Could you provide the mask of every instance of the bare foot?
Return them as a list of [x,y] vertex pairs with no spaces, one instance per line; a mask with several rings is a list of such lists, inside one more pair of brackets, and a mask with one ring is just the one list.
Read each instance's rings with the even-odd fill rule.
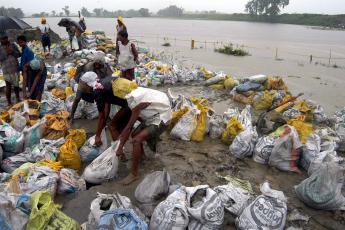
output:
[[136,176],[131,173],[127,176],[127,177],[120,181],[119,183],[123,185],[128,185],[135,181],[139,179],[139,176]]

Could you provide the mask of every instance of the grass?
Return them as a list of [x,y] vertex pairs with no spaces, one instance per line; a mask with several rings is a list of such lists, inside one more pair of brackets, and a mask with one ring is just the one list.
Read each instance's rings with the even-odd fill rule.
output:
[[231,44],[225,45],[223,47],[215,49],[215,53],[216,52],[229,55],[238,56],[248,56],[249,54],[248,52],[241,48],[234,48],[233,44],[229,43]]
[[170,47],[172,45],[168,42],[166,42],[161,45],[165,47]]

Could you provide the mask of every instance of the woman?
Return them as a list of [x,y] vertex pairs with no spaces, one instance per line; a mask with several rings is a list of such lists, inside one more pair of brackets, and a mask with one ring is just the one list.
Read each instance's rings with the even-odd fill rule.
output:
[[[47,74],[47,70],[44,62],[37,59],[34,59],[28,63],[24,66],[23,75],[23,97],[27,99],[29,99],[41,101],[42,94],[44,89],[44,85],[46,80]],[[27,95],[26,88],[28,88],[29,91]]]

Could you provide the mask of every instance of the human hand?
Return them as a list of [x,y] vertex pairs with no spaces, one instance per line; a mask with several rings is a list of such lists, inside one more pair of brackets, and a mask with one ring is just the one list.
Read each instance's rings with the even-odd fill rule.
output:
[[101,137],[97,135],[96,134],[95,141],[95,146],[101,146],[102,144]]

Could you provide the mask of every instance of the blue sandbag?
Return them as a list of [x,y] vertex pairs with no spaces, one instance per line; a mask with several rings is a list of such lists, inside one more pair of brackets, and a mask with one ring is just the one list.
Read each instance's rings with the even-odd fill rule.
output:
[[262,86],[261,84],[248,81],[244,83],[237,86],[236,89],[236,90],[238,93],[250,91],[254,90],[254,91],[258,89]]

